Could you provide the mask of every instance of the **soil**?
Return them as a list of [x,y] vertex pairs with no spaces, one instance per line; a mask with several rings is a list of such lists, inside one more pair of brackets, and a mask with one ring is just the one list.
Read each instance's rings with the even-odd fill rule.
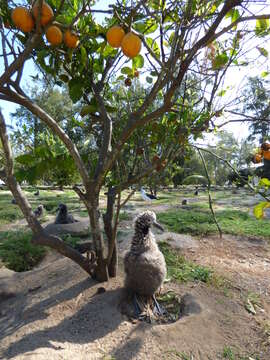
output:
[[[209,285],[199,282],[179,284],[170,281],[163,286],[162,293],[172,290],[181,297],[188,293],[192,295],[200,305],[202,311],[182,318],[171,324],[154,325],[141,322],[132,322],[120,312],[120,301],[122,296],[123,276],[121,259],[132,238],[132,221],[122,221],[119,231],[120,267],[118,276],[107,283],[97,283],[89,278],[87,274],[73,262],[50,251],[41,264],[32,271],[17,273],[2,267],[0,273],[0,359],[22,359],[45,360],[72,359],[76,360],[113,359],[121,360],[138,359],[183,359],[185,355],[194,360],[214,360],[223,359],[224,346],[230,347],[244,358],[270,360],[270,276],[270,256],[269,247],[265,240],[224,235],[222,240],[216,236],[201,238],[169,233],[155,235],[158,240],[167,241],[189,259],[203,265],[211,266],[216,273],[229,280],[227,285]],[[255,294],[259,299],[255,314],[250,313],[245,306],[248,297]],[[143,210],[141,206],[133,209],[133,213]],[[166,209],[166,205],[159,205],[158,211]],[[152,203],[146,207],[157,210]]]

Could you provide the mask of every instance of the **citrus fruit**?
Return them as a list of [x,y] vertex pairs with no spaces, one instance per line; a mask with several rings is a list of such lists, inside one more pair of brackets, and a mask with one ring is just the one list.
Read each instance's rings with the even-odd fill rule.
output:
[[[52,8],[44,1],[42,2],[41,15],[40,24],[44,26],[49,23],[52,19],[54,15]],[[36,20],[38,19],[39,4],[37,0],[33,7],[33,15]]]
[[26,8],[22,7],[16,7],[12,12],[11,17],[14,24],[17,28],[24,32],[30,32],[33,30],[34,26],[34,21],[31,15],[31,14]]
[[262,155],[258,154],[257,153],[254,157],[254,162],[256,163],[260,163],[262,160]]
[[111,46],[114,48],[119,48],[121,45],[121,43],[125,35],[125,33],[123,29],[119,26],[112,26],[108,31],[106,35],[107,40],[110,46]]
[[79,43],[79,39],[77,35],[73,32],[70,30],[66,30],[65,34],[64,35],[64,41],[67,47],[70,48],[75,48],[77,47]]
[[136,35],[131,32],[129,32],[129,33],[125,35],[122,41],[121,46],[123,52],[127,57],[132,58],[136,56],[140,53],[141,47],[141,39]]
[[54,26],[51,26],[47,29],[46,34],[47,41],[52,45],[55,46],[61,44],[63,37],[61,30],[56,26],[52,25]]

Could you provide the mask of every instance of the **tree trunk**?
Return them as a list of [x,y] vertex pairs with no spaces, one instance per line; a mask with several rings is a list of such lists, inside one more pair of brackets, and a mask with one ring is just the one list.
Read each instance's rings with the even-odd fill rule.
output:
[[113,227],[114,207],[116,194],[114,189],[113,187],[109,187],[108,191],[107,200],[107,208],[106,212],[103,216],[104,228],[108,242],[108,253],[107,260],[109,275],[111,277],[116,277],[117,271],[118,261],[117,256],[118,256],[117,252],[116,243],[116,234],[114,231]]
[[99,194],[92,194],[90,204],[87,204],[87,208],[88,210],[91,228],[91,231],[93,239],[94,248],[96,253],[97,261],[97,265],[94,272],[93,277],[97,279],[98,281],[103,282],[109,280],[109,276],[107,262],[104,258],[104,249],[102,232],[100,226],[99,221],[100,213],[98,209],[98,202]]
[[115,240],[114,245],[114,247],[110,263],[108,265],[109,276],[111,277],[115,277],[117,276],[118,262],[118,253],[117,244]]

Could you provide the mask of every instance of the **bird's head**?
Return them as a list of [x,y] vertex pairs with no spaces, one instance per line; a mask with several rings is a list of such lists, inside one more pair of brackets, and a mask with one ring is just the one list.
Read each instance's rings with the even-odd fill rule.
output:
[[149,230],[152,225],[163,231],[164,231],[163,227],[156,221],[156,214],[152,211],[147,211],[140,213],[135,220],[135,230],[138,231],[142,232],[145,236],[149,231]]
[[38,205],[37,209],[39,210],[43,210],[43,205],[41,204],[39,205]]
[[61,213],[67,213],[67,206],[65,204],[61,203],[57,206],[59,207],[55,210],[58,211]]

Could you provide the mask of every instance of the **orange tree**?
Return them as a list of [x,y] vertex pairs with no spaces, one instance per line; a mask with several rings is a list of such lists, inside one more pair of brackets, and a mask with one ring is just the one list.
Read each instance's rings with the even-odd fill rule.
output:
[[[84,270],[101,281],[116,275],[117,251],[115,240],[120,207],[130,198],[121,199],[121,192],[168,165],[179,153],[183,152],[188,141],[214,125],[215,118],[219,116],[221,110],[215,107],[216,95],[222,95],[224,91],[221,87],[227,70],[232,66],[242,66],[241,55],[247,52],[246,44],[252,39],[259,44],[262,38],[269,33],[269,14],[258,13],[255,1],[229,0],[185,0],[119,1],[105,9],[98,8],[99,2],[83,0],[48,0],[48,4],[38,0],[34,3],[26,0],[23,7],[29,11],[14,12],[15,2],[9,8],[6,2],[1,2],[1,58],[3,71],[0,75],[0,99],[21,105],[42,121],[65,145],[82,179],[83,188],[73,187],[88,210],[95,254],[90,259],[84,257],[57,237],[48,235],[34,216],[30,205],[20,189],[13,171],[13,158],[4,117],[0,114],[0,136],[3,148],[4,160],[0,176],[9,187],[33,232],[33,243],[52,247],[79,264]],[[52,77],[56,84],[67,83],[70,97],[74,103],[81,101],[82,127],[86,126],[94,143],[87,159],[56,121],[38,105],[31,100],[21,86],[25,64],[30,58],[36,63],[43,74]],[[104,251],[104,242],[100,221],[99,201],[101,188],[106,183],[109,187],[106,212],[103,217],[109,251]],[[115,48],[107,43],[106,33],[114,26],[120,26],[125,33],[116,31],[116,39],[107,38]],[[148,157],[142,161],[145,140],[148,145]],[[98,13],[106,16],[104,22],[100,24]],[[128,162],[130,171],[121,171]],[[143,89],[138,94],[132,90],[136,87]],[[261,55],[265,56],[265,50],[260,45]],[[199,96],[191,97],[195,88]],[[113,91],[114,87],[122,88],[122,91]]]

